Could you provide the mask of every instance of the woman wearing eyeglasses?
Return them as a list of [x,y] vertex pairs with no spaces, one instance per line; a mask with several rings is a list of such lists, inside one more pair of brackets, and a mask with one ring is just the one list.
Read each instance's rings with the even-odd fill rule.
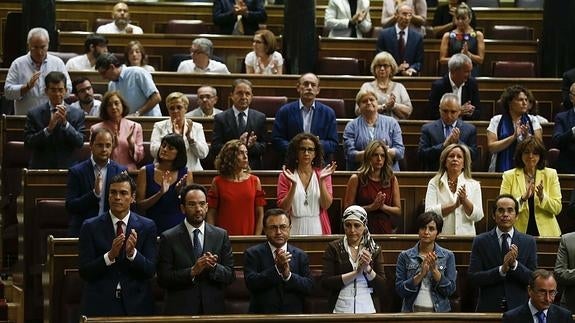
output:
[[[370,82],[366,82],[361,86],[360,91],[371,91],[375,93],[377,97],[377,111],[382,114],[393,117],[396,119],[408,119],[413,110],[409,95],[405,87],[400,83],[392,81],[393,77],[398,71],[398,67],[396,61],[390,53],[383,51],[375,56],[371,64],[371,71],[376,80]],[[359,107],[356,103],[356,115],[360,115]]]
[[337,167],[335,162],[323,167],[323,150],[318,138],[310,133],[299,133],[289,143],[286,155],[286,163],[283,167],[278,179],[277,194],[278,207],[287,211],[291,219],[291,235],[311,235],[332,234],[327,210],[333,201],[331,176]]
[[401,133],[401,129],[396,119],[389,116],[379,114],[377,111],[377,94],[369,90],[360,90],[356,97],[356,104],[359,106],[360,114],[357,118],[347,123],[343,135],[346,158],[346,169],[352,171],[357,170],[363,158],[367,145],[374,140],[382,140],[387,146],[388,153],[389,157],[392,161],[392,167],[394,171],[398,171],[399,167],[398,160],[403,159],[405,149]]
[[276,36],[270,31],[266,29],[256,31],[253,40],[253,51],[247,54],[245,58],[246,72],[248,74],[254,74],[281,75],[283,68],[283,59],[282,54],[276,51]]

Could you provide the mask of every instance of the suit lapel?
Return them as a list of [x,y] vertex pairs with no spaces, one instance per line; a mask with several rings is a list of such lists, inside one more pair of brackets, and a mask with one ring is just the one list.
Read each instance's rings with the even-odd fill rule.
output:
[[214,253],[211,251],[214,251],[215,247],[215,232],[213,228],[210,224],[206,223],[205,224],[204,235],[203,252],[207,252],[208,251]]
[[188,258],[189,256],[189,262],[190,264],[194,264],[196,260],[194,254],[193,249],[193,245],[192,243],[190,234],[187,229],[184,222],[183,222],[178,225],[178,236],[179,244],[182,245],[187,252],[185,253]]
[[497,252],[491,252],[488,254],[494,255],[495,259],[494,263],[502,263],[503,259],[502,251],[501,250],[501,246],[499,242],[499,239],[497,235],[496,229],[492,229],[490,233],[491,237],[488,241],[488,248],[485,250],[497,250]]
[[[237,122],[233,108],[230,108],[228,109],[229,113],[226,119],[228,120],[228,126],[230,130],[231,128],[234,134],[233,138],[239,138],[239,136],[240,136],[238,127]],[[247,124],[246,122],[246,126],[247,128]],[[223,130],[226,131],[226,129]]]
[[45,108],[41,110],[41,115],[40,115],[43,125],[48,125],[49,122],[51,118],[51,114],[50,107],[49,103],[46,103],[44,107]]

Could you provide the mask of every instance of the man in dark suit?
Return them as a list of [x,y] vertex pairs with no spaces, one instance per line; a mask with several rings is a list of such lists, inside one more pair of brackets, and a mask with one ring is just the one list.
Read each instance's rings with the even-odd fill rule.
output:
[[[568,173],[575,174],[575,109],[572,107],[566,111],[560,112],[555,116],[554,129],[552,140],[555,145],[560,151],[559,157],[556,162],[556,168],[559,173]],[[575,83],[571,85],[569,95],[572,101],[575,101]]]
[[404,3],[398,6],[395,14],[397,23],[394,26],[383,29],[378,37],[376,45],[376,52],[387,51],[393,56],[398,66],[398,70],[397,75],[402,76],[411,76],[419,74],[423,66],[424,54],[423,38],[420,32],[409,28],[413,14],[413,6]]
[[502,322],[507,323],[522,323],[526,322],[551,323],[560,323],[573,322],[572,313],[568,310],[562,307],[553,304],[557,291],[557,284],[555,279],[553,273],[544,269],[537,269],[531,275],[528,288],[529,299],[528,303],[508,311],[504,313]]
[[224,314],[224,290],[235,278],[233,267],[233,259],[230,240],[226,231],[205,222],[208,206],[206,200],[207,193],[204,186],[193,184],[183,188],[180,194],[180,208],[186,217],[185,221],[173,228],[162,233],[160,238],[158,262],[158,284],[166,290],[165,310],[164,315],[185,315]]
[[264,0],[213,0],[213,23],[219,27],[220,33],[225,34],[252,35],[259,29],[259,24],[265,23],[267,16],[264,5]]
[[249,108],[253,97],[251,82],[245,79],[238,79],[233,82],[231,97],[234,106],[214,116],[214,126],[210,151],[211,156],[216,156],[227,141],[234,139],[239,139],[246,144],[248,151],[249,164],[252,169],[262,169],[262,157],[265,151],[267,142],[266,137],[265,114],[256,110]]
[[481,234],[475,237],[473,242],[468,271],[469,280],[472,285],[479,288],[479,294],[476,312],[504,312],[522,305],[528,301],[527,287],[531,273],[537,266],[537,252],[535,240],[532,236],[516,231],[513,226],[516,221],[519,208],[518,201],[512,196],[508,194],[503,194],[496,197],[492,213],[497,226],[492,230]]
[[111,153],[114,147],[114,135],[108,128],[102,127],[93,131],[90,136],[90,141],[91,157],[83,162],[75,165],[69,169],[68,176],[66,198],[66,208],[70,216],[69,233],[69,237],[78,237],[82,223],[85,219],[94,217],[100,214],[107,212],[109,208],[108,197],[108,190],[110,179],[123,171],[127,170],[126,166],[121,165],[110,159]]
[[135,195],[136,185],[132,178],[127,173],[123,172],[110,179],[109,196],[110,211],[93,218],[87,219],[81,227],[79,239],[79,273],[85,283],[83,290],[80,314],[88,316],[101,316],[150,315],[154,314],[155,304],[150,280],[155,276],[155,265],[157,253],[157,240],[156,227],[153,221],[130,211],[130,205],[135,202]]
[[45,78],[45,91],[49,102],[28,110],[24,131],[25,136],[24,141],[24,146],[33,152],[29,164],[29,168],[61,169],[71,167],[76,161],[74,151],[82,147],[84,140],[84,114],[81,110],[69,108],[64,101],[67,92],[66,75],[61,72],[54,71],[47,74]]
[[286,152],[290,140],[298,134],[305,131],[316,135],[319,139],[325,154],[324,159],[329,162],[332,155],[336,152],[339,142],[337,132],[336,116],[332,108],[315,100],[320,91],[319,83],[319,79],[314,73],[307,73],[299,77],[297,89],[301,99],[282,106],[275,116],[272,132],[272,138],[274,146],[280,154],[280,159],[283,164],[283,156]]
[[453,55],[448,62],[448,73],[440,79],[433,81],[429,98],[429,105],[428,109],[430,118],[433,120],[439,118],[439,105],[441,97],[445,93],[454,93],[460,98],[459,102],[462,106],[462,110],[461,114],[464,119],[474,120],[478,120],[480,116],[480,103],[478,86],[475,78],[471,77],[472,63],[471,59],[463,54],[459,53]]
[[562,86],[561,88],[562,92],[562,96],[563,108],[567,110],[568,109],[572,109],[574,106],[571,97],[572,97],[570,94],[571,90],[571,86],[575,83],[575,67],[564,72],[562,76]]
[[250,247],[245,251],[244,276],[247,287],[251,293],[249,311],[250,313],[267,314],[299,314],[303,313],[305,298],[311,291],[313,287],[313,281],[311,277],[308,258],[304,251],[288,244],[291,222],[283,209],[268,209],[265,214],[263,221],[267,242]]
[[457,96],[452,93],[446,93],[442,96],[439,110],[440,114],[440,118],[422,126],[421,135],[419,143],[418,154],[421,162],[424,166],[424,170],[435,171],[439,170],[439,164],[440,154],[447,145],[461,143],[467,145],[470,151],[472,161],[476,160],[477,154],[476,131],[475,126],[467,123],[460,119],[461,107]]

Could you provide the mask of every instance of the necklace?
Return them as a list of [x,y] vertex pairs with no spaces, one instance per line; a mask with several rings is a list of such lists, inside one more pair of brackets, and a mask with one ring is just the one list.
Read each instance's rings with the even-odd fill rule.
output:
[[524,173],[526,177],[528,182],[532,182],[533,181],[535,177],[535,172],[533,175],[527,174],[529,173],[525,172]]
[[457,187],[457,178],[454,180],[452,180],[448,178],[448,185],[451,191],[454,192],[455,192],[455,191]]

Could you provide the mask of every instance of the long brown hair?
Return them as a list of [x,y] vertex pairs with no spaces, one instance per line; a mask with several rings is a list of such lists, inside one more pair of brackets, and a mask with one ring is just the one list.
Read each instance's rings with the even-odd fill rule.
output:
[[391,159],[389,155],[388,150],[385,144],[382,140],[372,140],[367,146],[364,152],[363,159],[361,164],[358,170],[358,175],[361,186],[366,186],[369,180],[369,175],[373,173],[374,169],[371,163],[371,160],[376,150],[380,147],[382,147],[385,156],[385,160],[383,168],[380,174],[380,180],[383,186],[389,186],[390,182],[394,175],[393,174]]

